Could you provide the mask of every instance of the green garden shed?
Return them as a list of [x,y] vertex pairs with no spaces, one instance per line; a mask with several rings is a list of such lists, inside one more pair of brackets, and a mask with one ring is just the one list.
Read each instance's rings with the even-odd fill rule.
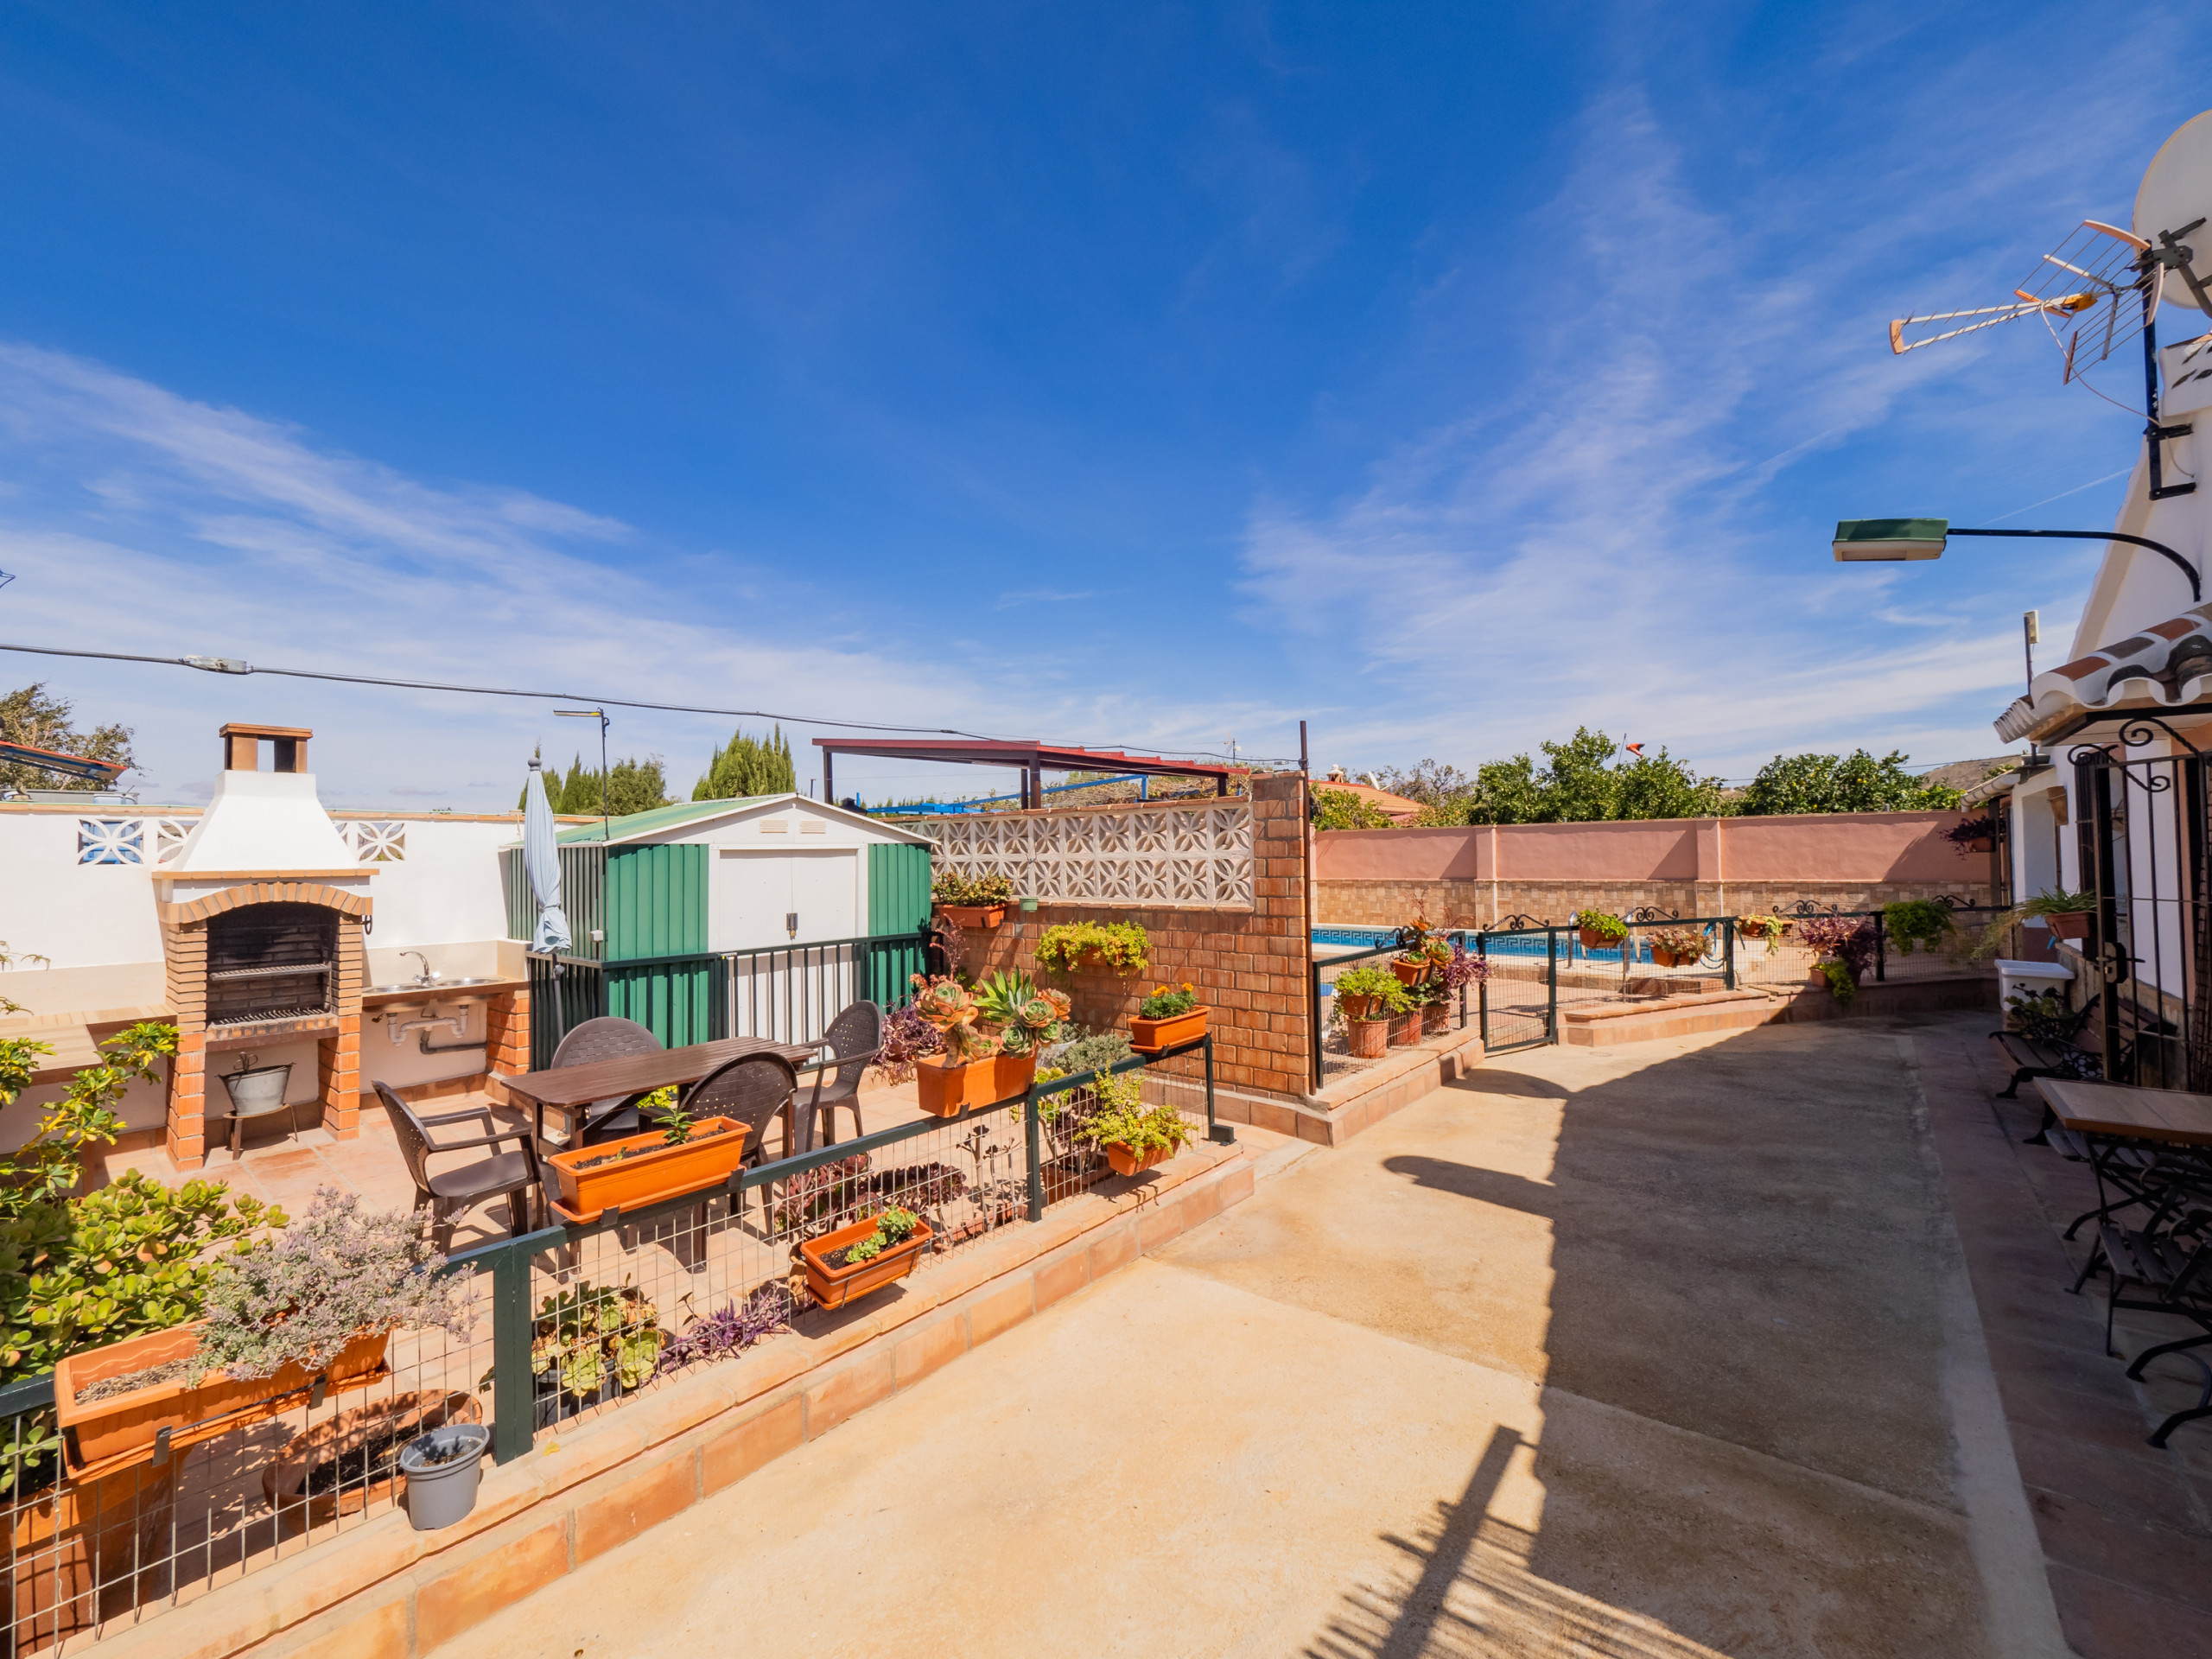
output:
[[[799,1043],[816,1039],[842,1007],[863,996],[889,1007],[907,999],[911,976],[923,968],[924,929],[931,915],[931,842],[914,833],[802,795],[779,795],[679,804],[559,831],[563,903],[575,943],[559,960],[531,956],[532,1068],[548,1065],[561,1036],[583,1020],[605,1013],[638,1020],[671,1046],[741,1034]],[[536,932],[537,910],[517,844],[502,852],[509,937],[526,941]]]

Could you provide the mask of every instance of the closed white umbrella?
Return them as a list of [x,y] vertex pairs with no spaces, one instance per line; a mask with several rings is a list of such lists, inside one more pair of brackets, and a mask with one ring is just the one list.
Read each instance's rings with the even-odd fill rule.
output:
[[541,954],[557,955],[573,944],[568,920],[562,907],[562,881],[556,822],[546,797],[539,761],[534,758],[529,764],[524,814],[523,860],[538,913],[531,948]]
[[532,951],[551,957],[554,1031],[566,1034],[562,982],[564,971],[558,957],[572,945],[569,925],[562,906],[562,881],[556,822],[546,796],[538,759],[530,761],[524,795],[523,836],[523,863],[538,912],[531,944]]

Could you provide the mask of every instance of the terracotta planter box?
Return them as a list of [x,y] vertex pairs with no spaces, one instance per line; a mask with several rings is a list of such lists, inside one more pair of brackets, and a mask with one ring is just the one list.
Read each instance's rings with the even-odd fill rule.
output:
[[1348,1022],[1364,1020],[1369,1016],[1374,998],[1370,995],[1344,994],[1338,995],[1338,1001]]
[[1387,1019],[1359,1020],[1347,1018],[1346,1025],[1347,1049],[1355,1058],[1375,1058],[1382,1057],[1387,1046],[1389,1022]]
[[1447,1001],[1423,1005],[1420,1011],[1421,1032],[1425,1037],[1448,1033],[1452,1006]]
[[1205,1034],[1211,1008],[1201,1004],[1181,1014],[1151,1020],[1132,1015],[1129,1023],[1132,1047],[1140,1052],[1153,1052],[1198,1039]]
[[2088,938],[2094,912],[2084,911],[2048,913],[2043,918],[2049,931],[2058,938],[2078,942]]
[[1967,842],[1962,845],[1968,853],[1986,854],[1994,849],[1994,841],[1993,837],[1980,837]]
[[[659,1201],[723,1184],[743,1160],[747,1127],[724,1116],[710,1116],[694,1123],[691,1140],[677,1146],[667,1146],[663,1133],[655,1132],[552,1154],[546,1160],[559,1186],[558,1211],[570,1222],[588,1224],[609,1207],[633,1211]],[[613,1155],[630,1148],[640,1149],[626,1158]]]
[[1140,1158],[1122,1142],[1109,1142],[1103,1145],[1103,1149],[1113,1171],[1121,1176],[1134,1176],[1167,1160],[1179,1148],[1169,1147],[1154,1148]]
[[1656,963],[1662,967],[1670,968],[1695,966],[1701,958],[1702,953],[1683,953],[1667,950],[1655,947],[1653,954]]
[[1580,942],[1586,950],[1610,950],[1618,948],[1624,943],[1624,937],[1608,938],[1595,928],[1584,927],[1579,930]]
[[1037,1070],[1035,1054],[1018,1057],[1001,1054],[970,1062],[952,1065],[941,1056],[925,1056],[917,1060],[917,1087],[921,1109],[934,1116],[952,1116],[969,1108],[997,1104],[1026,1094]]
[[[54,1367],[56,1416],[65,1435],[65,1459],[72,1473],[152,1459],[158,1432],[170,1429],[172,1451],[276,1414],[294,1396],[309,1390],[316,1373],[290,1363],[269,1377],[234,1380],[213,1372],[194,1387],[175,1382],[156,1384],[79,1405],[74,1401],[79,1390],[100,1381],[188,1357],[198,1351],[202,1322],[197,1321],[67,1357]],[[332,1386],[362,1385],[382,1369],[389,1333],[353,1339],[325,1368]]]
[[1389,964],[1392,970],[1402,984],[1410,988],[1424,982],[1433,971],[1433,964],[1426,960],[1410,962],[1399,958],[1392,958]]
[[984,906],[938,906],[938,912],[963,928],[993,928],[1001,924],[1007,912],[1004,905]]
[[1417,1044],[1421,1039],[1421,1014],[1417,1009],[1402,1014],[1393,1014],[1387,1022],[1387,1042],[1389,1046],[1402,1046]]
[[92,1632],[101,1621],[127,1618],[138,1602],[166,1593],[167,1566],[180,1458],[159,1468],[143,1465],[40,1494],[10,1497],[5,1531],[9,1620],[0,1630],[8,1653],[54,1652],[64,1640]]
[[906,1240],[859,1266],[830,1266],[827,1260],[874,1234],[876,1219],[872,1216],[801,1244],[800,1249],[809,1290],[820,1306],[833,1310],[911,1274],[933,1236],[926,1224],[918,1220],[914,1232]]
[[363,1511],[373,1502],[400,1498],[407,1484],[397,1466],[397,1445],[391,1449],[392,1469],[372,1482],[348,1473],[335,1491],[311,1494],[307,1489],[313,1474],[338,1459],[357,1454],[364,1445],[397,1430],[404,1438],[446,1425],[481,1421],[482,1409],[477,1399],[467,1392],[432,1390],[404,1392],[391,1399],[349,1408],[334,1419],[294,1436],[263,1469],[262,1482],[280,1537]]

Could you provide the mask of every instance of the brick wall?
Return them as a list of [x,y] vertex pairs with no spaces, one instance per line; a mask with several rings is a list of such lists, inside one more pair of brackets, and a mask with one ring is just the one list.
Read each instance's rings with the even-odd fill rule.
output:
[[1322,880],[1316,882],[1317,925],[1395,926],[1420,911],[1440,927],[1481,927],[1517,914],[1564,924],[1579,909],[1596,908],[1623,915],[1633,907],[1653,906],[1689,916],[1765,912],[1801,899],[1846,911],[1870,909],[1903,899],[1948,896],[1974,906],[1992,903],[1990,882],[1966,878],[1980,867],[1961,861],[1961,879],[1945,880],[1807,880],[1727,882],[1664,881],[1415,880]]
[[[1222,1086],[1287,1098],[1310,1092],[1304,779],[1291,775],[1255,780],[1252,908],[1147,907],[1099,904],[1044,905],[1032,913],[1011,909],[1000,928],[968,931],[963,966],[980,977],[1014,966],[1071,994],[1077,1021],[1099,1029],[1123,1024],[1155,984],[1190,980],[1211,1008],[1217,1080]],[[1048,925],[1084,921],[1137,921],[1151,940],[1152,963],[1146,973],[1126,981],[1109,972],[1080,971],[1065,979],[1039,973],[1033,956],[1037,941]],[[1056,816],[1047,809],[1029,817]]]

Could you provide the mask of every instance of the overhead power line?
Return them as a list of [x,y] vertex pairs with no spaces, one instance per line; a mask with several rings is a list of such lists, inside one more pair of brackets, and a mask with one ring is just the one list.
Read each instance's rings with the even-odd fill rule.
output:
[[[386,688],[459,694],[582,702],[645,710],[766,720],[796,725],[930,736],[952,736],[986,741],[1014,741],[951,728],[927,728],[801,715],[763,710],[676,704],[600,696],[575,691],[490,687],[253,664],[239,659],[200,656],[166,657],[0,642],[0,652],[185,667],[204,671],[237,675],[265,675]],[[1160,753],[1225,759],[1213,752],[1160,750]]]

